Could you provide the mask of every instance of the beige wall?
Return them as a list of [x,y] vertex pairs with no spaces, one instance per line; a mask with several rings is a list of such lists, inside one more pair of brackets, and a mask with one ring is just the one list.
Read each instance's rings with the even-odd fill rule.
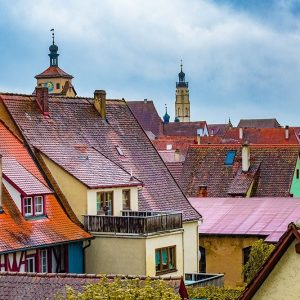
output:
[[102,189],[88,190],[87,193],[87,200],[88,202],[87,206],[87,210],[89,215],[96,215],[97,213],[96,202],[97,196],[97,192],[106,191],[104,192],[113,191],[113,215],[120,216],[123,209],[122,191],[125,189],[127,190],[130,189],[130,200],[131,210],[136,211],[138,211],[138,188],[136,187],[126,188],[128,187],[121,187],[123,188],[106,189]]
[[249,237],[227,236],[204,236],[200,234],[199,237],[199,245],[206,249],[206,273],[225,273],[224,281],[226,286],[232,286],[232,287],[241,285],[243,282],[242,270],[243,266],[243,248],[250,246],[259,238],[255,237]]
[[142,275],[146,275],[146,253],[145,249],[146,245],[146,239],[138,237],[123,237],[99,235],[91,242],[91,246],[86,249],[85,262],[86,260],[86,272],[93,274],[104,273],[109,274]]
[[155,263],[155,249],[172,246],[176,246],[176,266],[177,272],[173,272],[165,274],[165,276],[177,276],[175,275],[182,276],[183,274],[183,237],[184,231],[175,231],[177,232],[167,233],[159,235],[148,236],[146,240],[146,274],[149,276],[156,276]]
[[87,214],[87,187],[79,181],[72,176],[58,165],[44,155],[42,155],[42,158],[62,192],[65,196],[72,209],[80,221],[83,222],[83,215]]
[[198,245],[198,236],[199,238],[198,229],[198,221],[194,221],[196,222],[185,222],[183,223],[184,233],[184,273],[191,273],[198,272],[199,266],[199,259],[198,254],[199,256]]
[[[47,82],[52,82],[54,87],[52,91],[49,93],[61,93],[63,89],[63,88],[67,81],[68,81],[72,82],[73,81],[65,78],[48,78],[46,79],[38,79],[37,81],[37,85],[40,86],[45,86],[43,85]],[[66,96],[69,97],[74,97],[75,95],[72,89],[70,89],[69,91],[68,89]],[[60,84],[60,88],[58,89],[56,88],[56,84],[58,83]]]
[[289,299],[293,300],[296,299],[300,299],[300,274],[299,270],[300,266],[300,254],[296,254],[295,247],[296,242],[294,241],[276,265],[262,285],[256,293],[252,299],[257,300],[263,299],[261,300],[269,299],[267,300]]

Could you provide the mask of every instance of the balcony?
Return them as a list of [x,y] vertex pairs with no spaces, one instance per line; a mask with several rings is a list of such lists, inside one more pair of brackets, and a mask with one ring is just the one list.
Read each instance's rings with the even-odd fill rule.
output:
[[182,228],[182,213],[161,212],[133,211],[122,211],[122,216],[94,215],[84,215],[84,229],[90,232],[109,233],[114,233],[140,235],[148,235],[148,234],[166,231]]

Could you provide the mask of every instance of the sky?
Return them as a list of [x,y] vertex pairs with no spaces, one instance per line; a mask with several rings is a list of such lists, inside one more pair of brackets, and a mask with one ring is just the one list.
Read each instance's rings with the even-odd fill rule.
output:
[[48,48],[51,42],[51,28],[55,28],[55,41],[59,48],[59,66],[65,71],[74,76],[73,83],[78,95],[92,97],[95,89],[105,89],[109,98],[124,98],[128,100],[153,100],[160,115],[164,114],[166,103],[170,116],[174,120],[175,94],[175,86],[180,68],[180,60],[183,59],[183,69],[189,84],[191,108],[191,120],[205,120],[209,123],[227,123],[229,116],[234,126],[243,118],[276,118],[283,125],[300,125],[299,113],[300,101],[300,0],[170,0],[79,0],[39,0],[0,0],[0,92],[32,93],[36,83],[34,76],[45,70],[49,65]]

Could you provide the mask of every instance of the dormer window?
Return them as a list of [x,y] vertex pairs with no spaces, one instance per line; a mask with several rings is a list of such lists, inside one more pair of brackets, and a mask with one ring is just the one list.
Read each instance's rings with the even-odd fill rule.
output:
[[232,166],[233,165],[236,153],[236,151],[235,150],[231,150],[227,152],[226,157],[224,163],[224,164],[228,166]]
[[26,217],[30,217],[39,216],[44,214],[44,197],[40,195],[38,196],[27,196],[23,198],[23,215]]

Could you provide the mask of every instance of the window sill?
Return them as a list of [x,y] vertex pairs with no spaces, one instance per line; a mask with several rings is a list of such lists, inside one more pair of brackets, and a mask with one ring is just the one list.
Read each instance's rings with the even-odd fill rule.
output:
[[177,269],[173,269],[171,270],[157,271],[156,272],[156,276],[162,275],[170,273],[173,273],[179,271]]

